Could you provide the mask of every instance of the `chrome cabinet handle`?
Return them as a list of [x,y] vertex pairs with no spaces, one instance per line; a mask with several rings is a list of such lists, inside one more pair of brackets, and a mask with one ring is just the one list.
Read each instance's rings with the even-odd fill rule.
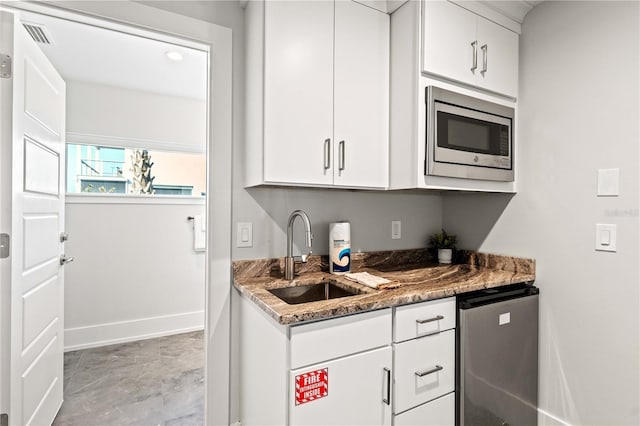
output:
[[385,367],[383,369],[386,377],[385,384],[386,382],[385,389],[385,395],[382,400],[384,404],[390,405],[391,382],[391,370]]
[[324,140],[324,169],[326,170],[330,168],[331,166],[331,162],[330,158],[331,154],[331,149],[330,144],[331,140],[332,139],[328,138]]
[[74,261],[74,258],[72,257],[66,257],[66,255],[64,254],[62,254],[59,259],[59,261],[60,265],[64,265],[68,263],[70,263]]
[[343,171],[345,168],[345,141],[343,140],[339,142],[339,171]]
[[437,316],[431,318],[425,319],[418,319],[417,318],[416,323],[421,324],[437,321],[444,319],[445,318],[441,315],[437,315]]
[[471,44],[472,48],[473,46],[472,60],[472,64],[473,64],[470,70],[473,74],[477,68],[477,41],[473,41]]
[[439,365],[436,365],[436,366],[432,368],[427,370],[417,371],[414,374],[419,377],[423,377],[437,372],[443,370],[443,367]]
[[483,77],[487,71],[487,66],[488,46],[487,44],[483,44],[485,45],[481,46],[481,50],[483,51],[483,69],[480,71]]

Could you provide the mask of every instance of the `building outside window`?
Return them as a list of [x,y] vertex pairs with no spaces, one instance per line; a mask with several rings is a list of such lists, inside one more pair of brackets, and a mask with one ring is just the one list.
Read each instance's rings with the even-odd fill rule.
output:
[[[136,151],[143,150],[132,148],[122,148],[94,145],[73,144],[69,143],[67,147],[67,193],[114,194],[132,194],[134,176],[133,171],[133,160]],[[204,153],[191,153],[156,150],[148,150],[150,157],[153,195],[196,196],[204,196],[206,189],[206,158]]]

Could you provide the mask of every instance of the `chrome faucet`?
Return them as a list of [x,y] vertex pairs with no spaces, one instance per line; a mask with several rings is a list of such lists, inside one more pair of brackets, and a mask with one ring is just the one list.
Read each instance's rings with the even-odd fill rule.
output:
[[[307,259],[312,253],[312,241],[313,237],[311,231],[311,224],[308,216],[303,210],[296,210],[291,213],[288,221],[287,232],[287,255],[285,258],[285,279],[289,280],[293,280],[295,273],[295,263],[306,263]],[[293,248],[293,227],[296,217],[300,217],[303,221],[305,227],[306,243],[309,251],[307,255],[303,255],[294,257],[292,254]]]

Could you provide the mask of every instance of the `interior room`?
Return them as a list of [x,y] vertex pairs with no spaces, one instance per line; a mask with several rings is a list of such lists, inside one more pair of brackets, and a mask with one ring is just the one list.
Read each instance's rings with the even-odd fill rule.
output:
[[[640,422],[640,1],[470,1],[422,0],[286,2],[230,1],[2,2],[2,52],[12,52],[13,78],[2,78],[0,233],[12,237],[2,241],[0,315],[2,424],[51,424],[69,401],[63,392],[71,353],[123,345],[145,347],[158,355],[170,336],[202,336],[203,376],[183,376],[205,391],[199,414],[180,412],[194,401],[171,405],[176,417],[135,417],[145,410],[116,399],[106,402],[112,412],[126,406],[119,421],[96,418],[83,424],[301,424],[462,425],[509,424],[566,425],[634,425]],[[75,78],[49,79],[66,88],[66,127],[50,141],[27,126],[48,124],[25,116],[14,85],[38,83],[27,71],[18,35],[31,13],[80,22],[200,51],[205,59],[204,90],[190,97],[185,86],[172,93]],[[124,162],[141,149],[150,150],[159,190],[192,192],[191,196],[158,195],[141,204],[115,193],[126,176],[108,176],[64,186],[65,210],[34,213],[26,199],[61,200],[58,190],[29,179],[29,155],[47,165],[45,153],[86,162]],[[206,183],[200,187],[179,180],[160,182],[162,151],[206,155]],[[35,275],[27,245],[40,242],[21,217],[55,217],[54,243],[42,243],[34,253],[55,279]],[[33,306],[59,306],[29,322],[20,320],[33,299]],[[75,147],[89,143],[103,147],[98,155]],[[161,118],[131,119],[155,108]],[[203,251],[195,251],[195,230],[206,243]],[[141,358],[140,366],[160,366],[160,359]],[[133,41],[120,51],[138,58]],[[112,380],[114,389],[124,389],[125,377]],[[173,97],[168,110],[160,111],[164,96]],[[167,79],[185,84],[193,79],[181,76]],[[106,113],[119,125],[104,127]],[[68,242],[57,242],[59,231],[68,233]],[[39,291],[57,282],[57,293]],[[156,152],[141,143],[156,140]],[[24,380],[40,370],[42,380]],[[75,55],[71,64],[90,64]],[[183,340],[166,353],[187,347]],[[451,249],[451,261],[437,253]],[[159,281],[176,284],[158,290]],[[56,92],[41,85],[36,93]],[[170,206],[161,199],[182,199]],[[116,144],[129,137],[133,145]],[[186,382],[166,381],[179,388]]]

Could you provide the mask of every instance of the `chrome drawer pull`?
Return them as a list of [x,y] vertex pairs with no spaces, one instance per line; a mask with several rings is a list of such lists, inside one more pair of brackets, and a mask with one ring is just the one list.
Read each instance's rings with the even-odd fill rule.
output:
[[416,376],[421,377],[428,376],[426,375],[432,374],[441,370],[443,370],[443,367],[439,365],[437,365],[433,368],[428,370],[418,371],[414,373]]
[[486,43],[485,45],[481,46],[481,50],[483,51],[483,69],[480,71],[483,77],[484,77],[486,72],[487,72],[487,63],[488,47]]
[[471,72],[475,74],[475,70],[477,69],[477,40],[471,43],[472,49],[473,47],[472,60],[472,66],[470,69]]
[[391,370],[385,367],[383,369],[386,378],[385,395],[382,400],[386,405],[390,405],[391,389]]
[[444,319],[445,318],[441,315],[440,315],[435,316],[435,317],[427,319],[420,319],[416,320],[416,323],[421,324],[437,321]]
[[331,166],[331,140],[332,139],[328,138],[324,140],[324,169],[326,170],[330,168]]

